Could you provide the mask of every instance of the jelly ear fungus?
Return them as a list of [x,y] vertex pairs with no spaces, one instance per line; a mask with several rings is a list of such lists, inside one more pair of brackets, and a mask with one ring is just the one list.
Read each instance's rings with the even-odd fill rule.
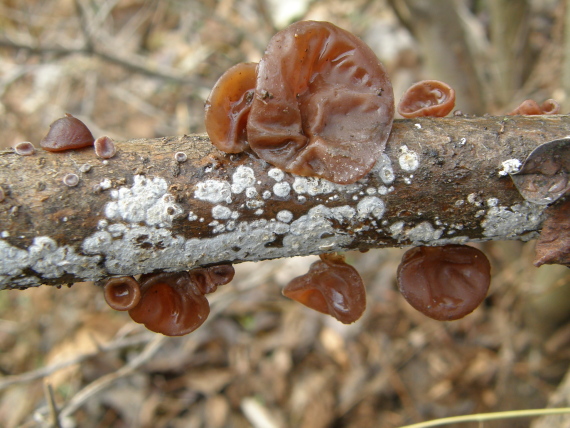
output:
[[327,22],[302,21],[293,24],[274,35],[267,47],[265,54],[258,65],[255,92],[247,125],[247,137],[251,148],[262,159],[283,170],[305,176],[316,176],[341,184],[353,183],[369,172],[384,149],[391,130],[394,113],[394,102],[392,86],[386,71],[370,48],[354,35]]
[[51,124],[48,133],[40,142],[41,147],[48,151],[55,152],[92,146],[94,142],[94,138],[90,131],[84,123],[70,114],[66,113],[65,117],[58,119]]
[[543,223],[541,232],[535,248],[536,257],[533,263],[538,267],[544,264],[561,264],[570,267],[570,200],[566,200],[546,209],[545,213],[548,217]]
[[366,295],[363,282],[356,269],[346,263],[343,256],[334,254],[322,254],[319,261],[314,262],[311,266],[309,272],[290,281],[283,291],[283,295],[319,312],[330,315],[345,324],[353,323],[361,317],[366,307]]
[[397,110],[400,115],[406,118],[429,117],[443,117],[448,115],[453,109],[455,105],[455,92],[450,86],[443,82],[435,80],[423,80],[412,85],[404,94],[399,102]]
[[247,148],[247,141],[246,126],[253,98],[256,78],[256,63],[240,63],[227,70],[218,80],[214,86],[206,102],[205,111],[205,127],[212,143],[218,149],[227,153],[239,153]]
[[486,296],[490,283],[490,264],[484,253],[472,247],[463,245],[447,245],[431,247],[416,247],[409,250],[405,253],[398,268],[397,275],[398,286],[403,296],[414,308],[430,318],[443,321],[460,319],[470,313],[479,306]]
[[139,304],[129,310],[129,314],[135,322],[143,324],[149,330],[169,336],[180,336],[192,332],[205,322],[210,312],[209,303],[192,280],[187,272],[163,273],[141,275],[140,279],[141,291],[141,298]]
[[110,307],[118,311],[126,311],[132,309],[139,303],[141,297],[140,284],[131,276],[110,278],[104,285],[104,296],[107,303]]

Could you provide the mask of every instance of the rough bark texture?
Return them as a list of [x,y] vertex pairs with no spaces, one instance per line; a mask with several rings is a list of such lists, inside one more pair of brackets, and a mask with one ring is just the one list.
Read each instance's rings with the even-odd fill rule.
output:
[[[344,250],[499,239],[532,239],[540,228],[544,207],[526,202],[516,190],[508,175],[510,159],[522,162],[538,144],[569,135],[570,116],[532,116],[396,120],[384,157],[366,178],[353,185],[340,186],[320,179],[300,177],[285,173],[249,154],[225,155],[212,147],[206,136],[187,136],[117,142],[117,155],[106,162],[96,157],[92,149],[51,154],[40,149],[33,156],[20,156],[11,151],[0,152],[0,186],[6,196],[0,204],[0,289],[103,279],[112,275],[129,275],[159,270],[177,271],[224,262],[243,262]],[[79,185],[66,187],[62,178],[69,173],[79,175]],[[177,151],[187,154],[186,162],[178,162],[175,158]]]

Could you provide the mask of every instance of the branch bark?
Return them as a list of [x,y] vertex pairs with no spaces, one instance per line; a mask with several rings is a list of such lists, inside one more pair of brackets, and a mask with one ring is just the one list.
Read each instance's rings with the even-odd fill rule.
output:
[[[280,171],[250,154],[226,155],[213,148],[204,134],[117,142],[117,156],[105,161],[96,157],[91,149],[51,154],[40,149],[33,156],[19,156],[12,151],[0,152],[0,185],[6,197],[0,203],[0,289],[23,288],[45,284],[56,285],[88,280],[100,280],[112,275],[131,275],[159,270],[180,271],[199,266],[307,255],[335,251],[498,239],[533,239],[541,227],[543,207],[524,201],[515,188],[503,162],[514,158],[522,162],[537,145],[568,135],[570,116],[494,117],[396,120],[384,157],[367,177],[352,185],[338,185],[319,179],[300,177]],[[69,188],[62,180],[67,173],[79,175],[79,185]],[[180,163],[174,155],[181,151],[188,159]]]

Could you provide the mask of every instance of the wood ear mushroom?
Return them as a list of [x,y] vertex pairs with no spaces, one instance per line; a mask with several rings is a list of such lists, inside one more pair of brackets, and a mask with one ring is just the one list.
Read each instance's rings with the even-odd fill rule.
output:
[[311,266],[309,272],[290,281],[283,291],[283,295],[319,312],[330,315],[345,324],[353,323],[361,317],[366,307],[366,296],[364,284],[356,269],[346,263],[343,256],[331,254],[323,254],[320,261],[314,262]]

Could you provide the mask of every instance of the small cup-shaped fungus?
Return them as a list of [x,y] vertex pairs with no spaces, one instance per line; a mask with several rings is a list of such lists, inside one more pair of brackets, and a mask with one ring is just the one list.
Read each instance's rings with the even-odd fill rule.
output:
[[235,270],[231,264],[223,264],[221,265],[212,266],[205,268],[196,268],[189,271],[189,275],[202,294],[209,294],[216,291],[218,286],[224,285],[230,282],[234,278]]
[[558,114],[560,111],[560,106],[558,102],[552,99],[547,99],[540,106],[535,100],[527,99],[522,102],[517,108],[507,115],[549,115]]
[[177,273],[163,273],[142,275],[140,279],[141,289],[141,298],[138,305],[129,310],[129,314],[135,322],[143,324],[149,330],[169,336],[180,336],[192,332],[205,322],[210,312],[209,303],[191,279],[187,271]]
[[117,277],[109,279],[104,286],[104,296],[107,303],[110,307],[118,311],[126,311],[132,309],[139,303],[141,296],[140,285],[132,276],[125,276],[123,277]]
[[399,289],[404,297],[412,307],[429,317],[438,320],[455,320],[463,317],[470,313],[479,306],[486,296],[490,283],[490,264],[485,254],[473,247],[462,245],[445,245],[432,247],[416,247],[409,250],[405,253],[398,268],[397,277]]
[[346,263],[343,256],[332,254],[323,254],[320,261],[313,262],[307,274],[294,278],[283,290],[283,295],[319,312],[330,315],[346,325],[352,323],[360,318],[366,307],[366,296],[364,284],[356,269]]
[[77,149],[92,146],[94,142],[94,138],[90,131],[84,123],[70,114],[66,113],[65,117],[59,118],[51,124],[48,133],[40,142],[41,147],[48,151],[55,152],[73,149]]
[[394,114],[394,100],[392,87],[386,71],[371,49],[356,36],[327,22],[303,21],[293,24],[273,36],[258,66],[255,93],[247,123],[247,139],[252,150],[262,159],[283,170],[305,176],[316,176],[341,184],[353,183],[367,174],[372,168],[383,151],[391,130]]
[[110,137],[102,136],[97,138],[94,142],[94,146],[95,152],[97,156],[103,159],[110,159],[116,154],[116,150],[114,142]]
[[16,154],[23,156],[29,156],[34,154],[35,152],[35,148],[31,142],[21,142],[14,146],[14,150]]
[[455,105],[455,92],[450,86],[443,82],[435,80],[423,80],[412,85],[404,94],[399,102],[397,110],[400,115],[406,118],[427,117],[444,117],[452,111]]
[[246,126],[253,98],[256,79],[257,63],[240,63],[227,70],[219,79],[214,86],[206,102],[205,111],[205,127],[213,145],[226,153],[239,153],[246,149],[247,141]]

